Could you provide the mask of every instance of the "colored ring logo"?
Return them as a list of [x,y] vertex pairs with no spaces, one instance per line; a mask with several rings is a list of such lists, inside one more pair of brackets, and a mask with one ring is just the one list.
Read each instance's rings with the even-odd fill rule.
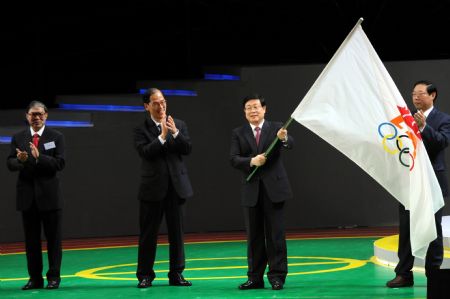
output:
[[[385,122],[378,125],[378,132],[382,140],[383,149],[388,153],[394,155],[398,154],[399,161],[402,166],[407,167],[411,170],[414,168],[414,158],[409,147],[404,146],[403,138],[408,139],[405,141],[410,141],[409,135],[398,135],[398,131],[396,127],[391,123]],[[395,147],[393,142],[388,142],[395,140]],[[410,142],[406,142],[407,144]]]

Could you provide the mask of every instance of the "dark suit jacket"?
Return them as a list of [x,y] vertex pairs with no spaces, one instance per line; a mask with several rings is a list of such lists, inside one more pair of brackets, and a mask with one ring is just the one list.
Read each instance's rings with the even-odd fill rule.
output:
[[192,147],[186,124],[182,120],[174,119],[177,128],[179,132],[175,140],[169,132],[167,135],[166,143],[162,145],[158,138],[159,132],[153,120],[147,115],[145,122],[134,130],[134,145],[139,154],[142,159],[141,168],[141,182],[138,195],[138,199],[142,201],[160,201],[166,196],[170,179],[175,190],[180,198],[187,198],[192,196],[193,192],[188,175],[187,169],[183,160],[183,155],[189,155]]
[[251,127],[248,123],[232,131],[232,137],[230,155],[230,161],[232,166],[242,171],[243,176],[241,197],[243,205],[251,207],[256,205],[258,198],[259,186],[260,182],[263,182],[268,195],[272,202],[282,202],[292,197],[292,193],[287,174],[283,165],[280,153],[282,148],[292,148],[293,144],[293,140],[292,136],[288,136],[288,141],[286,146],[281,145],[283,144],[279,140],[263,166],[262,165],[248,183],[246,179],[253,169],[250,165],[251,158],[267,150],[267,149],[276,137],[278,130],[282,127],[282,123],[276,122],[272,122],[265,120],[261,132],[259,147],[256,146],[256,141]]
[[439,111],[435,106],[426,119],[426,125],[424,129],[421,133],[428,155],[432,164],[444,196],[448,196],[448,183],[445,159],[445,149],[450,142],[450,116],[447,114]]
[[[29,128],[20,132],[12,137],[10,152],[7,161],[7,165],[10,171],[19,171],[16,188],[17,190],[16,194],[17,210],[28,210],[32,205],[34,199],[38,208],[42,211],[59,209],[62,208],[62,199],[57,172],[63,170],[65,163],[64,155],[65,145],[64,136],[58,131],[45,127],[42,135],[39,141],[38,148],[40,154],[38,160],[34,159],[31,153],[29,143],[33,140]],[[28,152],[28,160],[23,163],[17,159],[16,148]]]

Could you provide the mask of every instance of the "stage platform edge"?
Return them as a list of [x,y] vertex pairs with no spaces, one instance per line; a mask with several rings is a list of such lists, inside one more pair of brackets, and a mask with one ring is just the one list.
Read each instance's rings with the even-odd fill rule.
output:
[[[387,266],[391,267],[395,267],[398,262],[397,250],[398,248],[398,235],[394,235],[379,239],[374,242],[374,255],[377,263]],[[444,244],[444,260],[441,269],[450,269],[450,216],[444,216],[442,220],[442,224]],[[424,260],[416,258],[415,260],[414,269],[416,271],[424,271]]]

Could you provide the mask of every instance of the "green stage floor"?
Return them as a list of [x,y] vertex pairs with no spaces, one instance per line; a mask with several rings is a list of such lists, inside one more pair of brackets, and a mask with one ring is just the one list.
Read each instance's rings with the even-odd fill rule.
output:
[[157,276],[152,287],[145,289],[136,288],[137,281],[135,277],[137,254],[137,246],[68,250],[64,252],[63,258],[61,287],[57,290],[43,290],[23,291],[19,288],[28,281],[24,254],[8,254],[0,256],[0,298],[143,298],[176,298],[180,299],[197,298],[369,298],[426,298],[426,279],[423,273],[415,273],[415,284],[413,288],[391,289],[385,288],[385,283],[394,276],[393,269],[380,266],[372,263],[374,237],[349,238],[295,239],[288,240],[289,272],[284,289],[280,291],[272,291],[266,278],[266,289],[241,291],[236,287],[246,280],[246,241],[199,242],[186,244],[186,254],[187,262],[184,276],[193,283],[193,287],[170,287],[167,280],[168,258],[168,244],[159,245],[155,269]]

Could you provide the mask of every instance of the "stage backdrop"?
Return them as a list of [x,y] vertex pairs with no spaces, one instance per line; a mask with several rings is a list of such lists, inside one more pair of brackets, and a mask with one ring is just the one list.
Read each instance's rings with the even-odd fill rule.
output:
[[[242,67],[233,71],[241,76],[241,81],[139,82],[137,87],[182,88],[198,91],[196,97],[167,96],[169,115],[186,120],[193,145],[193,152],[186,160],[194,189],[194,197],[188,200],[185,206],[185,232],[214,232],[244,230],[244,224],[240,203],[241,174],[230,166],[229,157],[231,130],[245,122],[241,101],[245,95],[255,92],[264,95],[267,101],[266,119],[286,121],[323,69],[324,65],[287,65],[280,66]],[[60,128],[66,138],[66,169],[60,174],[65,202],[63,224],[64,238],[96,237],[130,235],[138,235],[138,207],[137,194],[140,171],[140,160],[133,147],[132,128],[144,119],[144,112],[89,112],[89,117],[95,125],[89,128]],[[288,129],[295,140],[294,150],[285,152],[284,159],[295,197],[287,203],[286,224],[287,229],[397,225],[397,201],[352,162],[298,123],[294,122]],[[386,67],[409,105],[412,85],[416,80],[425,79],[434,81],[440,92],[435,106],[450,114],[450,60],[436,60],[432,61],[417,61],[387,62]],[[0,171],[0,242],[23,241],[20,213],[15,211],[15,189],[16,173],[10,173],[5,166],[10,145],[0,145],[0,158],[4,161]],[[116,104],[131,105],[141,105],[140,95],[110,95],[106,96],[68,96],[58,98],[59,102],[106,103],[109,99]],[[23,123],[24,111],[0,111],[0,130],[4,132]],[[61,118],[62,111],[50,111],[50,120],[54,114]],[[67,117],[71,117],[71,112],[65,112]],[[160,232],[166,232],[164,224]]]

